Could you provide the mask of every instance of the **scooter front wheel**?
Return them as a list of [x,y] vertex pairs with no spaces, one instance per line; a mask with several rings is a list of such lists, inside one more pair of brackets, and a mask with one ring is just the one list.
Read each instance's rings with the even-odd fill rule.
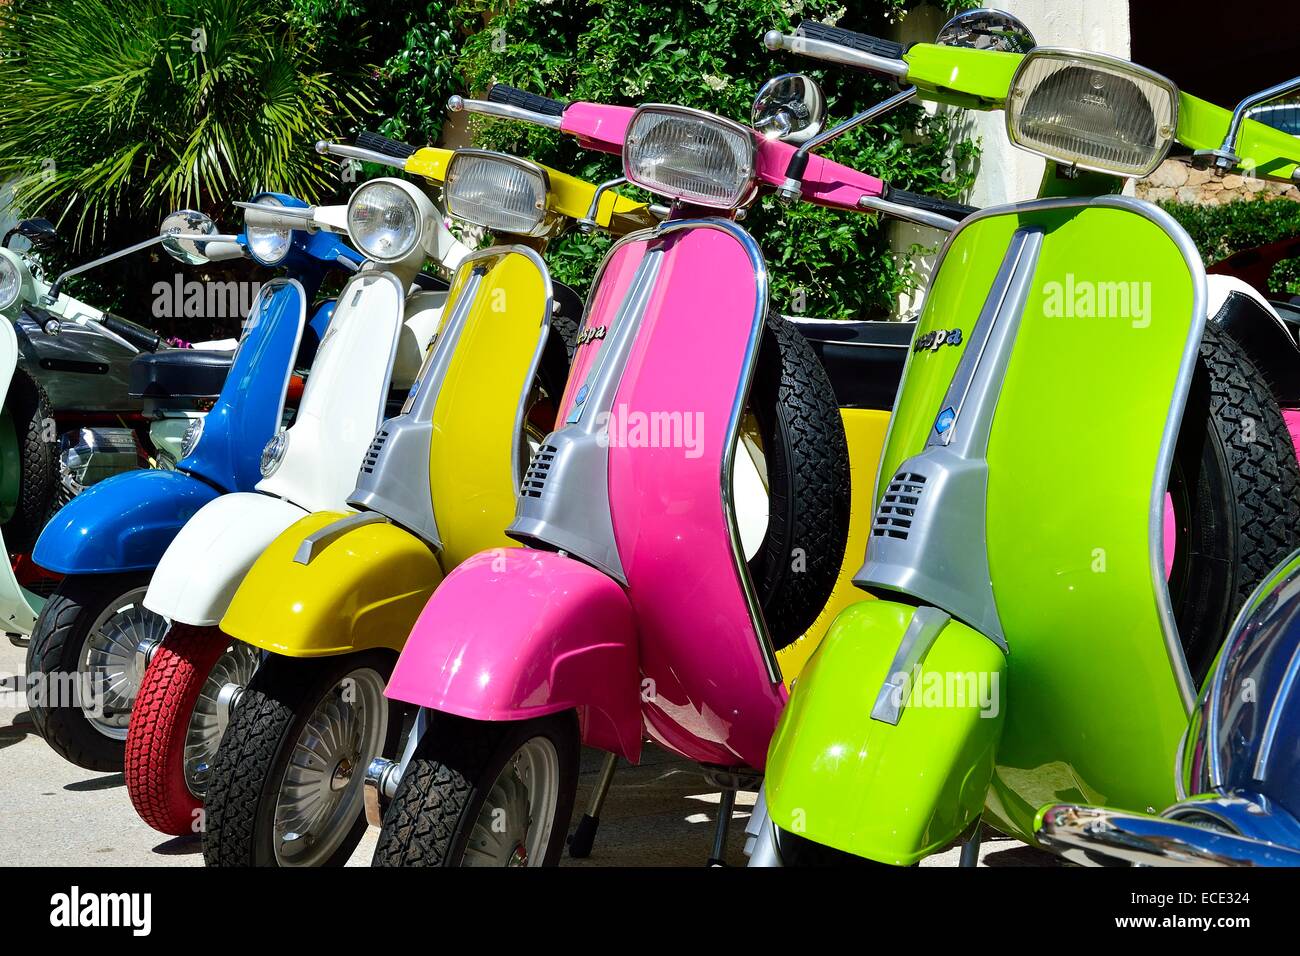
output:
[[68,576],[42,610],[27,651],[30,711],[37,730],[56,752],[74,764],[93,771],[113,772],[122,770],[129,717],[143,672],[142,646],[162,638],[167,622],[141,604],[149,581],[149,572],[133,572],[124,574]]
[[408,764],[387,813],[372,863],[377,866],[556,866],[565,842],[576,794],[579,759],[579,731],[575,714],[568,712],[508,723],[489,723],[440,714],[433,720]]
[[366,768],[375,757],[393,753],[401,721],[389,718],[392,705],[382,694],[395,659],[387,653],[378,652],[308,660],[271,656],[258,669],[232,713],[228,727],[218,747],[207,792],[202,847],[207,866],[341,867],[350,858],[365,831],[362,788]]
[[124,777],[132,804],[143,821],[160,832],[175,836],[198,832],[205,791],[221,734],[217,696],[228,682],[247,687],[256,669],[259,655],[251,646],[232,640],[217,629],[173,624],[152,658],[140,686],[127,735]]

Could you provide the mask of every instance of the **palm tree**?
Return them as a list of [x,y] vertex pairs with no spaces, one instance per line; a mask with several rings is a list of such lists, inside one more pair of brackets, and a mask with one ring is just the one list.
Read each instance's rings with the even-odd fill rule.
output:
[[228,202],[267,188],[313,199],[339,185],[312,147],[314,141],[352,131],[353,118],[370,100],[358,83],[362,64],[348,63],[336,74],[287,27],[288,0],[15,0],[0,9],[0,181],[13,180],[16,205],[30,215],[38,212],[70,226],[77,247],[96,248],[111,234],[115,247],[157,224],[168,210],[186,206],[225,216]]

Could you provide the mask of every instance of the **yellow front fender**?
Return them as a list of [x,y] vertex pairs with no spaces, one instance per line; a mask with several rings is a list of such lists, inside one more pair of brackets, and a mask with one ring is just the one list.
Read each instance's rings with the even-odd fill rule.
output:
[[315,549],[308,563],[301,563],[304,539],[350,516],[339,512],[318,512],[298,521],[278,537],[257,560],[239,588],[220,626],[230,636],[272,653],[297,658],[319,657],[381,648],[400,651],[416,619],[444,574],[431,549],[410,533],[384,520],[354,526]]

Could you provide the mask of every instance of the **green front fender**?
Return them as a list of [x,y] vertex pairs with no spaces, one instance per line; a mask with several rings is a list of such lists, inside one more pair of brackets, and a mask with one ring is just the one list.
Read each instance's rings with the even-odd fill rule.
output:
[[907,703],[895,725],[871,716],[916,608],[887,601],[867,601],[852,606],[841,613],[796,683],[771,745],[766,772],[766,795],[773,822],[783,829],[823,845],[880,862],[906,866],[950,843],[981,814],[993,770],[995,753],[1002,728],[1006,657],[992,641],[957,620],[948,620],[904,686]]

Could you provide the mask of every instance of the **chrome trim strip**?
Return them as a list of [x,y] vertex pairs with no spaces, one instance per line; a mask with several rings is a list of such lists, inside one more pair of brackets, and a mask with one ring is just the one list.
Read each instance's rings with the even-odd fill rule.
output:
[[908,699],[903,693],[913,671],[921,662],[951,619],[948,613],[940,609],[928,606],[919,606],[915,610],[899,644],[892,662],[876,698],[870,718],[897,726]]
[[355,528],[377,523],[387,523],[388,519],[384,515],[371,511],[351,514],[335,521],[313,532],[301,541],[293,559],[296,564],[308,565],[332,542]]
[[[545,348],[551,332],[551,320],[554,308],[554,287],[551,275],[545,261],[537,251],[527,246],[517,244],[504,247],[492,247],[510,253],[517,253],[526,257],[538,268],[544,283],[545,301],[541,328],[532,360],[520,394],[513,431],[515,444],[522,440],[524,423],[528,408],[528,399],[540,368]],[[524,477],[520,470],[519,455],[511,453],[511,464],[513,485],[516,490],[520,488]],[[563,396],[550,396],[557,405]]]
[[[1266,781],[1268,765],[1284,711],[1291,702],[1292,691],[1300,677],[1300,644],[1292,655],[1282,680],[1271,705],[1263,732],[1252,776],[1256,781]],[[1207,740],[1207,745],[1214,743]]]
[[[1164,230],[1176,244],[1192,272],[1195,286],[1192,320],[1188,340],[1170,405],[1177,412],[1168,416],[1157,461],[1149,518],[1150,568],[1167,651],[1186,713],[1190,715],[1196,700],[1194,681],[1181,646],[1164,572],[1163,537],[1164,497],[1181,422],[1197,360],[1208,307],[1208,290],[1203,262],[1191,238],[1169,214],[1149,202],[1121,195],[1109,195],[1098,197],[1055,197],[987,207],[964,219],[946,239],[935,262],[931,275],[938,278],[952,245],[967,227],[993,216],[1086,207],[1092,205],[1123,209],[1143,216]],[[901,397],[916,353],[909,352],[895,401]],[[882,454],[873,491],[873,502],[878,500],[886,455]],[[891,416],[883,447],[887,451],[897,419]]]
[[[377,276],[390,282],[396,287],[398,296],[399,320],[392,338],[386,376],[387,388],[391,388],[396,360],[406,319],[406,303],[409,297],[406,285],[397,275],[390,271],[388,266],[371,261],[365,265],[374,265],[374,269],[367,270],[365,266],[353,278]],[[378,404],[378,408],[375,431],[379,429],[386,419],[386,396]],[[415,296],[422,293],[415,291]],[[338,301],[342,302],[341,294]]]

